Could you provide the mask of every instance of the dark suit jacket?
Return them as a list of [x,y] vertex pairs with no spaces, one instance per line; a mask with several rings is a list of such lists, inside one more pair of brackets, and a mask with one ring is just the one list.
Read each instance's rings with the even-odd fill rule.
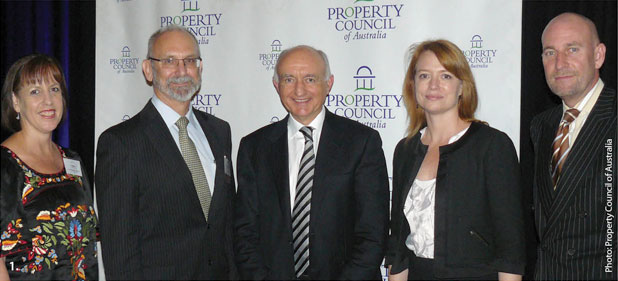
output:
[[[616,279],[616,237],[614,233],[609,248],[606,247],[608,225],[616,233],[615,219],[607,220],[609,216],[606,209],[609,199],[615,198],[616,155],[616,90],[604,88],[586,121],[580,131],[568,155],[554,194],[550,172],[552,149],[552,142],[563,114],[561,104],[536,116],[531,123],[531,136],[535,152],[534,202],[536,227],[540,241],[536,268],[535,279],[550,280],[579,279]],[[613,273],[605,273],[608,249],[613,253]],[[606,168],[612,169],[614,180],[607,185]],[[616,215],[615,199],[611,210]],[[613,192],[613,196],[607,196],[610,188]],[[609,139],[613,144],[606,145]]]
[[[384,155],[381,146],[381,139],[378,132],[359,123],[333,114],[327,110],[318,149],[312,193],[310,219],[310,267],[308,274],[311,279],[350,279],[355,280],[380,279],[379,267],[384,255],[388,216],[388,181]],[[294,270],[289,183],[287,125],[289,117],[260,129],[242,139],[238,155],[238,192],[236,201],[235,240],[236,261],[242,279],[295,279]]]
[[[525,260],[524,228],[518,159],[512,142],[506,134],[481,123],[474,122],[459,140],[451,144],[440,147],[440,157],[436,180],[435,200],[434,247],[434,269],[411,268],[408,275],[413,276],[416,270],[433,270],[435,276],[452,279],[485,276],[502,272],[524,274]],[[401,139],[395,150],[393,164],[393,189],[391,230],[386,263],[392,266],[391,273],[398,273],[409,268],[408,249],[404,242],[410,233],[410,227],[404,213],[404,203],[426,154],[428,147],[420,142],[420,133],[409,139]]]
[[108,129],[100,137],[97,151],[96,186],[104,267],[108,279],[225,279],[236,277],[232,245],[232,206],[235,189],[230,162],[231,144],[230,126],[226,122],[206,113],[192,109],[204,131],[216,160],[215,186],[207,221],[203,215],[189,169],[162,118],[152,103],[148,102],[144,109],[132,118]]

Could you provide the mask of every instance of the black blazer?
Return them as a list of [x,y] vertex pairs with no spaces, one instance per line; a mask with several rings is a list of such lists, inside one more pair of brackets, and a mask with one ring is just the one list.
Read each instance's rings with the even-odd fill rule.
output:
[[[616,234],[616,179],[617,156],[616,113],[616,91],[605,86],[580,131],[565,161],[562,172],[554,193],[550,171],[552,148],[552,143],[563,114],[561,104],[536,116],[531,123],[531,136],[535,153],[535,177],[533,191],[534,196],[535,218],[537,233],[540,240],[538,251],[535,279],[546,280],[589,279],[601,279],[616,280],[616,236],[608,240],[608,225]],[[606,273],[607,257],[608,252],[613,253],[613,273]],[[606,168],[612,171],[613,179],[608,181]],[[605,245],[606,241],[610,241],[609,246]],[[608,204],[613,205],[606,210]]]
[[[459,278],[484,276],[499,272],[523,274],[525,265],[525,248],[519,165],[514,146],[507,135],[482,123],[473,122],[466,133],[457,141],[439,148],[440,156],[436,180],[434,238],[434,275],[443,278]],[[411,231],[403,210],[405,200],[427,151],[427,146],[420,141],[421,134],[419,133],[410,139],[404,138],[398,144],[395,150],[393,164],[393,188],[391,230],[386,264],[392,265],[391,273],[398,273],[408,268],[408,249],[404,242]],[[408,274],[414,276],[414,268]]]
[[[387,234],[388,212],[388,181],[384,155],[381,146],[381,139],[378,132],[359,123],[333,114],[327,111],[321,135],[316,161],[314,183],[312,191],[310,230],[310,269],[308,273],[310,279],[349,279],[353,280],[380,279],[380,264],[383,259]],[[289,187],[287,125],[289,116],[280,121],[259,129],[241,140],[238,156],[238,192],[236,201],[235,246],[237,265],[242,279],[295,279],[292,239],[291,210]]]
[[96,179],[96,193],[100,222],[103,261],[107,279],[225,279],[236,278],[232,247],[232,201],[235,191],[230,161],[231,147],[230,127],[226,122],[206,113],[192,109],[204,131],[216,160],[215,186],[207,222],[202,212],[189,169],[162,118],[152,103],[148,102],[142,111],[130,119],[106,130],[100,137],[97,152]]

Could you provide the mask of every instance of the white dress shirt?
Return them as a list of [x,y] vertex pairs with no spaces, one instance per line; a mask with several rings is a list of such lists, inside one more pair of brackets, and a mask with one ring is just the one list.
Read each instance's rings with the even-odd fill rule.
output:
[[[293,213],[294,205],[294,201],[296,194],[296,188],[300,163],[304,149],[305,143],[305,139],[300,130],[304,125],[297,121],[290,115],[287,126],[288,144],[289,181],[291,210]],[[323,106],[321,112],[316,117],[308,126],[313,128],[312,133],[314,154],[317,160],[318,148],[322,129],[325,117],[325,110]]]
[[[585,122],[592,109],[596,103],[604,86],[604,84],[600,78],[595,85],[578,104],[576,104],[574,108],[581,112],[576,119],[570,124],[569,129],[569,146],[571,147],[575,141]],[[563,102],[563,113],[570,108]]]
[[[215,159],[206,137],[202,129],[191,108],[189,110],[185,116],[189,121],[187,128],[188,134],[195,146],[202,166],[206,176],[211,194],[214,192],[214,183],[216,168]],[[179,140],[179,130],[176,124],[175,124],[181,116],[170,107],[159,99],[154,94],[151,101],[163,119],[171,134],[178,148],[179,154],[181,151]]]
[[[410,227],[410,233],[406,239],[405,244],[418,257],[432,259],[434,258],[434,233],[435,211],[435,198],[436,178],[428,180],[423,180],[415,179],[406,197],[404,205],[404,213]],[[466,128],[450,138],[448,144],[450,144],[460,139],[470,127]],[[421,135],[425,133],[426,127],[419,131]]]

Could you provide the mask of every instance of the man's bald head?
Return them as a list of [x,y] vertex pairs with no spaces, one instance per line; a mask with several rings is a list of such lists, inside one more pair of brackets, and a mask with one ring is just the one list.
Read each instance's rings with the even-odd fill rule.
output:
[[542,41],[547,31],[553,24],[557,24],[572,23],[580,25],[587,29],[587,32],[591,37],[593,44],[599,44],[600,42],[597,29],[595,24],[588,18],[579,14],[569,12],[565,12],[553,18],[546,26],[543,32],[542,37]]
[[600,42],[595,25],[589,18],[573,13],[563,13],[552,19],[545,28],[542,35],[543,57],[543,64],[547,83],[551,90],[562,99],[567,106],[574,107],[596,84],[599,79],[599,70],[605,59],[605,46]]

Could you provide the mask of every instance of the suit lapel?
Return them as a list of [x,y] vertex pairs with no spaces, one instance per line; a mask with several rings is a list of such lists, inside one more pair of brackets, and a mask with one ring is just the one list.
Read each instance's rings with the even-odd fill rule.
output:
[[311,208],[311,222],[317,222],[322,209],[321,206],[324,197],[330,188],[328,178],[334,171],[341,170],[341,161],[346,160],[340,153],[345,150],[346,129],[340,126],[336,119],[331,112],[325,109],[326,113],[319,143],[318,153],[316,159],[312,191]]
[[169,174],[175,174],[181,182],[176,186],[186,190],[179,190],[179,192],[196,192],[187,188],[193,186],[192,178],[189,170],[169,130],[166,126],[164,121],[150,100],[142,111],[144,114],[144,132],[153,149],[159,156],[168,171],[172,171],[174,172]]
[[223,143],[220,142],[226,137],[217,135],[218,130],[213,126],[212,122],[208,122],[208,115],[199,113],[193,107],[192,109],[207,139],[215,160],[216,168],[214,180],[214,190],[209,208],[209,217],[214,216],[213,213],[216,213],[218,209],[225,206],[225,200],[221,197],[225,196],[226,189],[225,172],[225,167],[224,158],[229,159],[230,155],[225,155],[225,147]]
[[[406,184],[404,184],[400,200],[400,206],[404,206],[406,199],[421,165],[423,160],[426,153],[426,149],[420,141],[419,137],[416,143],[416,139],[410,140],[408,157],[405,157],[404,161],[399,172],[403,177],[401,182]],[[417,157],[412,157],[415,153]],[[410,161],[415,158],[414,162]]]
[[288,153],[287,126],[289,116],[288,116],[277,123],[270,136],[269,135],[270,145],[268,154],[268,163],[265,164],[272,166],[271,172],[272,171],[274,183],[277,194],[282,215],[285,220],[284,225],[290,225],[290,236],[291,234],[291,208],[289,176],[289,169],[288,164],[289,160]]
[[540,164],[538,168],[540,170],[537,174],[540,179],[537,179],[538,187],[537,191],[539,200],[542,207],[542,216],[547,219],[551,211],[551,207],[554,200],[553,187],[553,183],[551,175],[552,144],[562,116],[562,105],[556,107],[551,113],[548,119],[542,123],[542,131],[539,142],[539,158]]
[[611,93],[604,88],[576,139],[565,161],[561,176],[558,182],[556,197],[552,203],[551,212],[548,221],[548,230],[551,226],[570,204],[569,202],[573,199],[576,189],[587,187],[581,183],[585,178],[586,167],[590,166],[592,162],[596,157],[592,157],[598,155],[603,146],[603,138],[614,123],[610,122],[615,118],[615,110]]

